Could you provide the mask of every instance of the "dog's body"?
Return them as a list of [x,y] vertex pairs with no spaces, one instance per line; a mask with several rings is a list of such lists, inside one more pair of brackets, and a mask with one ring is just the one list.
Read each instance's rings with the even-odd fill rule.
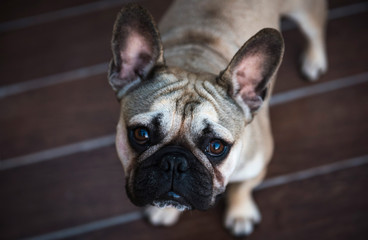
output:
[[110,66],[109,80],[121,103],[121,115],[117,130],[117,150],[126,174],[128,195],[136,205],[155,204],[147,209],[148,218],[154,225],[171,225],[177,221],[180,210],[195,208],[205,209],[214,204],[217,195],[223,193],[229,182],[225,225],[236,235],[248,235],[253,231],[253,224],[260,222],[260,215],[251,195],[252,189],[259,184],[265,175],[266,167],[272,156],[273,144],[268,109],[268,104],[276,73],[281,61],[283,50],[283,40],[278,32],[280,15],[287,15],[298,21],[309,42],[303,59],[302,71],[311,80],[316,80],[327,68],[324,45],[324,22],[326,15],[325,1],[248,0],[229,1],[211,0],[177,0],[171,7],[160,23],[162,45],[157,28],[148,13],[137,5],[131,5],[123,9],[115,24],[112,45],[114,56]]

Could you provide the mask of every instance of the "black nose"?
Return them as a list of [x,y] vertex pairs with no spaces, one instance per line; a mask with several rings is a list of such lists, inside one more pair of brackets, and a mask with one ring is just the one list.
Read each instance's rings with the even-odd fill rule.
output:
[[188,164],[187,160],[184,155],[180,154],[172,153],[168,154],[167,154],[163,157],[160,165],[161,169],[165,171],[165,172],[178,173],[183,173],[188,170]]

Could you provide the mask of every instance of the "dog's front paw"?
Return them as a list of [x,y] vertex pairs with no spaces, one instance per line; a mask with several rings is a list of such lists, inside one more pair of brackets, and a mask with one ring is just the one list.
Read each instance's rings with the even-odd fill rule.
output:
[[311,81],[315,81],[319,79],[327,70],[327,59],[325,54],[323,50],[310,49],[306,51],[302,57],[302,63],[301,70],[303,75],[307,80]]
[[145,210],[145,215],[146,217],[152,225],[159,226],[170,226],[174,224],[178,221],[180,215],[180,211],[173,207],[161,208],[159,208],[155,206],[147,206]]
[[253,231],[254,225],[260,223],[261,219],[260,213],[257,207],[254,202],[249,202],[240,207],[235,207],[228,209],[225,219],[225,227],[235,236],[246,236],[250,235]]

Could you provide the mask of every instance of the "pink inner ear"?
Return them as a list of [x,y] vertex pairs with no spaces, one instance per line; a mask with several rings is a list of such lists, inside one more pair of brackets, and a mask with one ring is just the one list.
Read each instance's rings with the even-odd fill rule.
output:
[[237,80],[238,86],[238,90],[241,96],[247,96],[251,98],[256,96],[255,90],[257,86],[262,80],[262,66],[264,59],[260,54],[254,54],[249,56],[245,56],[236,66],[233,74],[233,79]]
[[135,32],[131,32],[125,44],[125,48],[120,52],[120,54],[122,61],[121,72],[120,70],[119,77],[122,79],[128,79],[132,80],[136,78],[135,73],[137,70],[142,71],[146,71],[150,64],[147,60],[148,55],[151,61],[152,51],[151,46],[147,40],[141,35]]

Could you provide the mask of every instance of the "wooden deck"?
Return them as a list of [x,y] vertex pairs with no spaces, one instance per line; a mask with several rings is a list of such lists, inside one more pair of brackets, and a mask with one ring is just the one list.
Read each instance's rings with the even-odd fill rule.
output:
[[[131,204],[125,195],[123,170],[114,149],[114,134],[119,112],[119,106],[107,82],[106,75],[107,63],[111,56],[109,44],[113,21],[124,1],[69,0],[45,1],[6,0],[2,5],[0,20],[0,239],[233,239],[222,225],[224,202],[220,201],[216,207],[206,212],[195,211],[184,213],[178,224],[170,228],[153,227],[143,220],[140,210]],[[368,2],[353,0],[331,0],[327,37],[329,72],[314,84],[303,81],[298,72],[298,59],[304,43],[303,37],[297,29],[283,31],[286,44],[286,52],[275,89],[271,110],[271,117],[276,147],[266,180],[254,193],[263,217],[262,222],[248,239],[355,239],[368,239],[368,31]],[[156,19],[160,18],[170,4],[170,0],[151,1],[141,0],[141,4],[149,9]]]

